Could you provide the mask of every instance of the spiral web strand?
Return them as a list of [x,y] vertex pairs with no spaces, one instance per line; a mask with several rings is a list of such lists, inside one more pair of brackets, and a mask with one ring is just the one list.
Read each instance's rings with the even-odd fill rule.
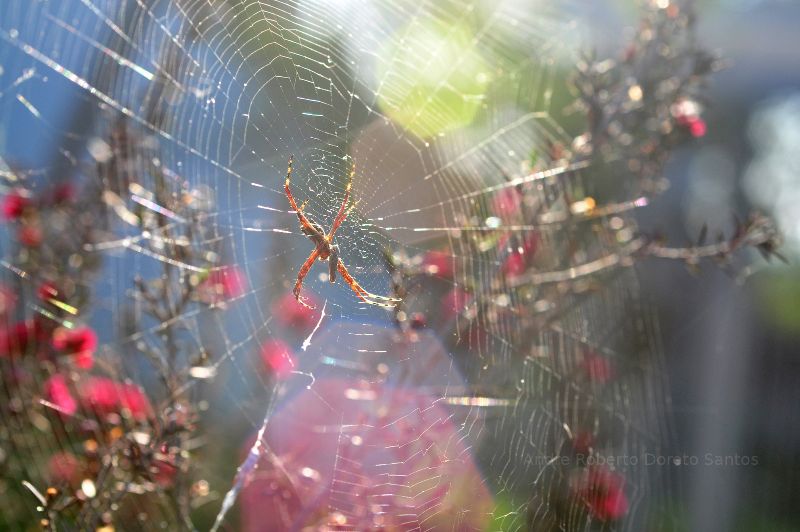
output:
[[[191,222],[148,198],[154,183],[130,178],[156,158],[163,175],[212,203],[207,234],[197,237],[245,275],[249,284],[221,313],[185,312],[175,318],[185,329],[184,344],[212,347],[208,364],[222,389],[207,406],[212,423],[234,414],[255,437],[239,469],[212,472],[216,527],[224,523],[250,483],[275,474],[294,488],[309,477],[286,454],[285,430],[279,399],[299,394],[319,414],[307,430],[332,437],[330,472],[324,504],[325,522],[358,527],[390,523],[400,529],[475,529],[489,518],[501,529],[553,530],[555,513],[568,516],[559,526],[572,530],[587,528],[581,502],[559,503],[557,493],[570,481],[555,464],[579,423],[608,427],[618,436],[615,454],[637,456],[657,450],[665,430],[657,330],[617,243],[590,240],[592,224],[604,225],[647,203],[636,197],[581,210],[571,200],[585,197],[593,167],[587,162],[540,164],[552,147],[572,143],[562,110],[569,101],[557,72],[574,58],[563,37],[571,35],[569,6],[543,2],[351,2],[314,1],[288,2],[179,0],[106,2],[91,0],[32,3],[12,0],[0,8],[0,105],[7,148],[16,127],[61,148],[42,173],[73,167],[88,156],[81,147],[109,126],[62,129],[64,105],[130,124],[149,146],[107,185],[117,192],[114,229],[88,252],[104,256],[99,317],[124,332],[132,277],[158,276],[163,268],[200,275],[205,269],[166,253],[156,236],[127,222],[135,204],[181,229]],[[455,305],[451,339],[424,330],[416,343],[398,343],[390,311],[362,303],[342,281],[327,283],[327,264],[312,267],[302,291],[315,296],[325,311],[303,335],[289,339],[302,353],[286,382],[259,374],[254,354],[265,339],[284,335],[273,301],[290,292],[300,266],[314,247],[300,229],[282,189],[289,155],[295,154],[292,188],[305,213],[327,230],[341,205],[352,159],[357,163],[352,192],[357,205],[335,236],[343,262],[369,293],[390,295],[391,280],[384,253],[390,249],[418,257],[433,248],[445,249],[452,276],[436,278],[436,286],[415,285],[407,302],[428,302],[421,309],[435,316],[445,292],[467,287],[475,299]],[[651,516],[652,470],[623,466],[631,507],[618,529],[639,530]],[[397,393],[387,409],[368,409],[361,420],[347,418],[333,383],[343,380],[370,383],[358,392],[366,397]],[[535,236],[544,259],[515,281],[499,273],[513,246],[498,241],[523,242]],[[578,378],[585,350],[601,353],[625,369],[619,380],[604,388]],[[528,190],[535,215],[524,221],[502,220],[487,207],[499,192]],[[458,471],[472,464],[481,483],[471,494],[492,502],[442,504],[456,483]],[[122,352],[161,333],[167,323],[150,322],[146,328],[105,339],[108,352]],[[550,302],[540,318],[510,319],[502,309]],[[117,368],[125,377],[146,380],[147,371],[135,364]],[[382,445],[365,461],[355,448],[364,441]],[[207,379],[190,380],[183,387],[199,394]],[[43,439],[37,445],[56,450],[65,442]],[[387,392],[376,383],[396,385],[399,392]],[[470,318],[475,307],[494,309]],[[523,284],[540,286],[533,295]]]

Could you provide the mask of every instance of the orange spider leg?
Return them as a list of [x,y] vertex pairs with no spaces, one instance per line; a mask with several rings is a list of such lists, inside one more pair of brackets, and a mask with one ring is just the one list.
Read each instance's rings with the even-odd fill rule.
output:
[[285,183],[285,192],[292,208],[296,213],[301,223],[302,224],[307,227],[312,227],[311,223],[305,216],[302,211],[306,203],[305,201],[299,208],[290,190],[290,179],[292,171],[293,156],[290,155]]
[[306,303],[300,296],[300,292],[303,280],[313,265],[319,254],[319,250],[315,249],[309,256],[299,271],[297,279],[293,291],[293,293],[299,303],[310,309],[314,308]]
[[338,213],[333,223],[330,231],[326,237],[329,243],[331,242],[335,233],[341,224],[352,209],[352,207],[346,210],[347,204],[349,198],[352,185],[352,181],[355,173],[355,162],[353,162],[346,187],[345,192],[345,196],[341,205]]
[[338,270],[345,281],[362,301],[369,303],[369,302],[364,296],[369,294],[366,290],[362,288],[358,282],[350,275],[348,271],[340,259],[338,266]]
[[387,307],[394,307],[396,303],[401,301],[400,299],[381,296],[368,292],[351,276],[341,260],[338,262],[338,270],[345,281],[362,301],[368,304]]

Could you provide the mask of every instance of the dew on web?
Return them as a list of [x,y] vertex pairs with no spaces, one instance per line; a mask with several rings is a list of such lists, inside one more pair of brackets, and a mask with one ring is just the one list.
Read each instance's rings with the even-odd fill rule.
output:
[[[46,159],[5,129],[0,147],[2,177],[33,181],[7,157],[14,149],[26,159],[47,161],[31,172],[100,173],[106,222],[80,252],[97,261],[94,318],[104,326],[100,371],[145,387],[158,399],[121,417],[133,420],[151,410],[169,414],[170,426],[198,427],[202,437],[181,437],[176,467],[193,468],[192,483],[174,484],[162,474],[144,482],[117,481],[103,468],[96,483],[101,493],[179,493],[177,507],[128,502],[138,518],[153,522],[205,520],[207,528],[237,523],[245,530],[327,529],[468,530],[580,529],[601,521],[622,530],[640,530],[663,486],[651,471],[629,461],[609,467],[586,464],[584,457],[638,456],[661,445],[665,430],[657,326],[640,296],[629,260],[645,243],[634,238],[630,212],[648,205],[646,195],[594,200],[591,157],[577,157],[565,75],[576,60],[573,6],[566,2],[431,3],[304,0],[293,2],[169,0],[111,3],[79,0],[33,3],[13,1],[0,9],[0,110],[4,122],[58,146]],[[313,263],[300,291],[314,309],[299,306],[291,293],[300,267],[314,250],[283,190],[289,157],[294,156],[292,191],[304,214],[327,231],[344,205],[348,172],[355,161],[351,206],[334,239],[343,264],[364,292],[380,298],[365,302],[341,275],[331,284],[328,263]],[[76,522],[97,525],[119,500],[100,497],[76,512]],[[77,436],[44,438],[30,457],[86,446]],[[27,272],[8,266],[8,276],[25,285]],[[108,433],[93,445],[118,445]],[[613,508],[597,491],[616,494]],[[64,412],[56,394],[45,401]]]

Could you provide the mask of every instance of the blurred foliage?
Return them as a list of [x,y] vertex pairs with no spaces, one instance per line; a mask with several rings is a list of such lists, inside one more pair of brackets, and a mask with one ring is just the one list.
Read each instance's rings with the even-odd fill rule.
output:
[[[463,24],[450,25],[436,19],[416,20],[396,32],[379,51],[380,62],[378,78],[382,80],[392,79],[393,92],[385,88],[380,93],[380,103],[390,117],[409,131],[422,138],[428,138],[469,125],[481,108],[490,78],[490,67],[487,61],[476,48],[472,31]],[[427,58],[426,64],[420,66],[420,58]]]
[[773,271],[759,278],[756,284],[757,298],[759,307],[769,323],[773,325],[785,333],[795,335],[800,334],[800,268],[794,266]]

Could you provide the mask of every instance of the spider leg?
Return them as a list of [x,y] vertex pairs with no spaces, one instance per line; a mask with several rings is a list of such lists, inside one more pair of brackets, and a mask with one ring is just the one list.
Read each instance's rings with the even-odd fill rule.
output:
[[297,301],[302,305],[310,309],[315,308],[305,303],[303,298],[300,297],[300,292],[303,280],[313,265],[319,254],[319,250],[315,249],[309,256],[298,272],[297,280],[293,289],[293,293]]
[[360,300],[368,304],[389,308],[393,308],[402,299],[382,296],[370,293],[361,286],[351,275],[341,260],[338,260],[338,270],[342,277],[356,294]]
[[327,237],[328,241],[331,242],[336,231],[352,209],[354,205],[347,209],[347,205],[350,195],[352,185],[352,181],[355,173],[355,162],[353,162],[346,187],[344,197],[338,213],[334,220],[330,231]]
[[299,208],[290,190],[290,181],[292,170],[293,156],[289,157],[287,173],[284,187],[286,195],[291,206],[297,215],[301,224],[306,227],[311,228],[312,224],[311,223],[302,212],[307,202],[306,200]]

